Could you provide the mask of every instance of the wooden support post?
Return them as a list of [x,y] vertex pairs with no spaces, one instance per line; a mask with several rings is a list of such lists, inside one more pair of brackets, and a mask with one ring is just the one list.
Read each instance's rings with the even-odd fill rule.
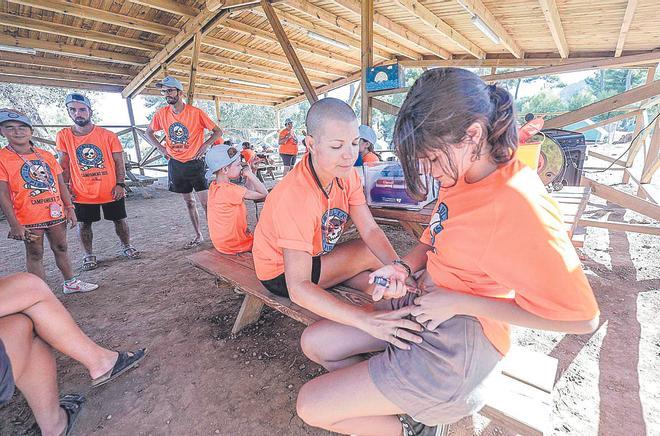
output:
[[264,304],[260,299],[248,294],[246,294],[238,314],[231,331],[232,334],[236,334],[245,327],[256,322],[259,318]]
[[[646,140],[647,131],[641,133],[641,129],[646,125],[646,116],[647,114],[645,110],[641,110],[636,117],[633,138],[637,137],[631,146],[626,159],[626,168],[631,168],[634,162],[636,156],[642,145]],[[647,72],[646,84],[653,82],[656,71],[656,67],[655,66],[648,69]],[[622,183],[629,183],[629,177],[627,172],[624,172]],[[643,100],[641,103],[642,107],[645,103]]]
[[373,63],[373,30],[374,4],[374,0],[362,0],[361,7],[361,93],[362,97],[361,106],[361,120],[362,124],[371,125],[371,98],[368,93],[366,87],[366,80],[368,69],[372,67]]
[[604,199],[610,201],[623,207],[629,209],[656,220],[660,220],[660,206],[651,202],[627,193],[618,190],[610,186],[599,183],[583,176],[581,185],[590,187],[592,194]]
[[164,62],[161,66],[161,70],[162,72],[163,78],[167,77],[169,75],[168,70],[168,65],[165,63]]
[[646,156],[640,182],[642,184],[650,183],[654,173],[657,169],[660,158],[660,117],[655,119],[654,130]]
[[357,96],[361,94],[361,88],[357,88],[359,89],[356,89],[351,99],[350,100],[349,105],[352,107],[354,107],[357,97]]
[[318,98],[314,88],[304,70],[302,65],[291,44],[276,13],[269,0],[261,0],[260,3],[275,34],[288,60],[290,65],[294,72],[309,102],[312,103],[316,102]]
[[137,130],[136,131],[134,114],[132,106],[132,98],[126,98],[127,110],[128,110],[129,120],[133,137],[134,145],[136,153],[136,158],[138,163],[138,167],[141,175],[144,175],[144,170],[141,164],[141,154],[140,143]]
[[195,86],[196,76],[200,51],[201,47],[202,33],[203,32],[199,31],[194,35],[193,48],[189,80],[189,87],[187,97],[187,104],[193,105]]
[[219,97],[217,96],[213,96],[213,99],[216,113],[216,117],[218,122],[218,126],[220,125],[221,121],[221,113]]

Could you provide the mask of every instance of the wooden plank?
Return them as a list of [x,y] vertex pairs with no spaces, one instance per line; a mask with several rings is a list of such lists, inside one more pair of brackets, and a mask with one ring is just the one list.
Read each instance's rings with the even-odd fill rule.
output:
[[523,58],[524,52],[514,39],[498,20],[483,3],[481,0],[460,0],[460,4],[474,16],[475,15],[482,19],[493,31],[500,39],[505,48],[517,58]]
[[617,42],[615,53],[614,57],[620,57],[622,53],[629,30],[638,4],[638,0],[628,0],[627,5],[619,35]]
[[612,187],[597,182],[583,176],[582,180],[582,184],[591,188],[592,194],[602,198],[608,200],[625,208],[630,209],[655,220],[660,220],[660,206],[648,201],[623,192]]
[[605,161],[608,162],[621,166],[625,166],[625,162],[621,160],[610,157],[599,153],[589,149],[588,154],[590,156],[592,156]]
[[[136,158],[138,163],[140,174],[144,176],[144,170],[141,165],[142,160],[139,136],[135,127],[135,119],[132,105],[132,101],[131,97],[126,99],[127,110],[129,118],[129,121],[132,127],[129,129],[132,134],[134,146],[136,154]],[[116,136],[120,136],[120,132],[118,132]]]
[[[70,81],[28,77],[22,76],[4,75],[0,74],[0,82],[40,86],[45,87],[50,86],[71,89],[73,83]],[[81,82],[75,82],[75,88],[109,92],[120,92],[124,88],[119,85],[98,84]]]
[[249,294],[246,294],[232,328],[231,333],[236,334],[245,327],[259,320],[264,303],[260,299]]
[[70,56],[89,59],[106,62],[122,63],[132,65],[143,65],[149,60],[146,57],[114,52],[106,50],[94,49],[76,46],[71,44],[61,43],[22,37],[16,37],[8,35],[0,35],[0,44],[19,47],[32,48],[38,51],[57,54],[57,55]]
[[500,364],[499,369],[503,374],[534,387],[542,390],[547,393],[551,393],[553,389],[555,382],[558,365],[558,359],[541,353],[529,351],[521,348],[512,348],[503,359]]
[[[341,87],[348,84],[353,83],[360,80],[360,72],[359,72],[338,80],[334,81],[329,84],[316,88],[317,95],[322,94]],[[285,101],[275,106],[277,109],[281,109],[287,107],[305,100],[305,96],[303,95]]]
[[640,233],[660,236],[660,227],[655,227],[651,225],[625,223],[606,221],[601,221],[590,219],[580,219],[578,223],[581,226],[595,227],[618,231]]
[[617,115],[601,121],[581,128],[576,129],[574,130],[581,133],[588,131],[601,127],[626,119],[636,116],[641,112],[637,110],[635,110],[622,114]]
[[[14,67],[0,66],[0,74],[8,75],[12,75],[20,77],[41,78],[51,79],[74,82],[81,82],[92,84],[99,84],[123,86],[128,82],[124,79],[115,77],[106,77],[98,75],[90,75],[83,73],[76,74],[71,72],[67,72],[46,70],[39,70]],[[70,86],[75,87],[73,82]]]
[[178,29],[151,21],[111,12],[105,10],[79,4],[76,4],[66,0],[7,0],[8,2],[32,7],[40,9],[73,16],[81,18],[124,27],[133,30],[137,30],[167,36],[175,36],[179,31]]
[[640,101],[655,95],[660,94],[660,79],[648,84],[637,87],[625,92],[586,106],[577,110],[563,114],[548,120],[545,123],[545,128],[560,128],[588,118]]
[[168,42],[166,46],[155,55],[150,60],[125,88],[121,93],[124,98],[132,96],[144,87],[150,78],[153,77],[163,63],[168,63],[186,46],[191,43],[196,33],[201,31],[204,35],[204,28],[211,23],[224,19],[228,16],[228,12],[223,11],[219,12],[212,12],[205,9],[193,19],[189,20],[181,31]]
[[175,1],[171,0],[130,0],[131,2],[163,11],[174,14],[189,18],[195,17],[199,12],[199,11],[189,6],[185,6],[180,4]]
[[382,96],[400,93],[406,93],[408,92],[410,88],[408,87],[401,87],[403,88],[398,88],[386,90],[376,91],[372,91],[367,94],[372,97]]
[[261,6],[264,11],[273,30],[301,86],[310,104],[316,102],[318,99],[314,88],[306,74],[302,65],[289,41],[287,36],[276,14],[274,9],[268,0],[261,0]]
[[187,100],[186,100],[188,104],[193,105],[194,96],[195,90],[195,85],[197,78],[197,70],[199,58],[199,54],[201,50],[202,33],[199,31],[194,35],[192,58],[190,69],[188,87]]
[[162,44],[130,38],[103,32],[87,29],[83,33],[79,27],[68,26],[61,24],[33,19],[28,17],[5,13],[0,13],[0,24],[13,27],[67,37],[82,40],[95,42],[146,51],[151,51],[160,49]]
[[552,35],[553,39],[561,57],[563,58],[567,58],[569,54],[568,45],[565,36],[561,20],[555,0],[539,0],[539,3],[543,12],[546,22]]
[[[626,168],[632,167],[637,154],[646,140],[646,136],[648,129],[645,131],[641,131],[646,125],[647,114],[644,110],[640,110],[640,112],[637,116],[635,122],[635,127],[633,135],[634,141],[628,153],[626,161]],[[647,72],[646,84],[652,83],[656,72],[656,68],[655,66],[648,69]],[[627,183],[628,180],[624,172],[623,183]],[[647,101],[642,101],[640,107],[644,105]]]
[[19,64],[25,67],[29,66],[46,67],[70,70],[74,70],[77,72],[84,72],[111,75],[123,77],[131,77],[134,73],[129,69],[117,67],[111,68],[108,65],[85,61],[80,59],[67,57],[51,58],[46,58],[41,56],[15,53],[2,52],[2,62]]
[[367,75],[368,71],[373,65],[373,28],[374,0],[362,0],[361,15],[361,91],[362,98],[361,101],[361,123],[365,125],[370,125],[372,116],[371,107],[371,99],[367,91]]
[[444,21],[419,2],[416,0],[393,0],[393,2],[414,16],[427,26],[433,29],[449,39],[464,50],[479,59],[483,59],[487,56],[484,50],[483,50]]
[[374,108],[391,115],[397,116],[399,112],[400,108],[399,107],[384,101],[376,98],[372,98],[371,103]]

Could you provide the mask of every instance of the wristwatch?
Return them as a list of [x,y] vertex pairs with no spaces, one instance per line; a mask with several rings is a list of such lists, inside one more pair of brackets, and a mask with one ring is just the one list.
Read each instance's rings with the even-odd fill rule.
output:
[[116,183],[116,186],[119,186],[125,189],[126,188],[126,184],[124,183],[118,183],[120,182]]

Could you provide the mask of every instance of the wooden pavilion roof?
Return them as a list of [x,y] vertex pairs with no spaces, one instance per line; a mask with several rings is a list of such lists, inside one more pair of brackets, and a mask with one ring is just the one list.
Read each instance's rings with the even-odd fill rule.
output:
[[[121,92],[126,97],[142,93],[155,94],[154,83],[166,72],[177,77],[186,85],[189,81],[195,33],[201,37],[195,83],[195,98],[217,98],[221,101],[266,105],[285,106],[305,99],[303,91],[259,1],[249,0],[0,0],[0,45],[34,49],[34,54],[16,53],[0,50],[0,81]],[[503,67],[537,67],[561,65],[582,61],[595,62],[595,66],[647,65],[659,62],[660,30],[660,3],[656,0],[506,0],[376,0],[374,6],[373,63],[385,63],[397,60],[407,67],[451,65]],[[272,0],[276,13],[312,85],[321,93],[359,79],[361,60],[360,0]],[[496,44],[471,22],[476,14],[501,40]]]

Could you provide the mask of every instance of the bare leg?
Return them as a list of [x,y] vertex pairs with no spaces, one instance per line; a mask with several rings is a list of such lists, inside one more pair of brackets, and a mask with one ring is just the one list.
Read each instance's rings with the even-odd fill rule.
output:
[[46,229],[46,234],[49,241],[50,247],[54,255],[56,263],[62,274],[65,280],[71,280],[74,276],[70,260],[68,256],[67,245],[67,230],[66,223],[62,223],[62,224]]
[[80,238],[81,244],[86,255],[93,255],[93,239],[92,222],[78,222],[78,233]]
[[321,287],[326,289],[341,283],[345,283],[353,288],[365,291],[368,286],[368,278],[369,270],[374,270],[382,266],[381,262],[377,259],[361,239],[355,239],[338,245],[328,254],[321,257],[321,273],[319,284]]
[[192,193],[185,193],[181,195],[183,195],[189,215],[191,221],[195,232],[195,237],[194,241],[199,241],[203,240],[203,238],[200,229],[200,221],[198,212],[196,206],[196,202],[195,198]]
[[31,232],[37,236],[36,240],[30,241],[32,242],[25,241],[26,253],[26,270],[30,273],[34,274],[44,280],[45,280],[45,271],[43,263],[44,245],[44,229],[31,229]]
[[209,191],[206,190],[202,191],[195,191],[196,196],[202,206],[204,210],[204,215],[206,218],[207,210],[208,196],[208,192]]
[[68,312],[43,281],[32,275],[24,273],[18,273],[0,279],[0,317],[21,313],[30,318],[39,337],[56,349],[84,365],[89,371],[91,377],[96,378],[102,375],[112,368],[117,361],[118,353],[101,347],[91,340],[79,327]]
[[396,415],[404,413],[401,409],[386,398],[373,383],[368,372],[368,362],[364,361],[354,365],[325,374],[305,384],[299,392],[297,402],[297,414],[306,424],[342,434],[348,434],[364,436],[399,436],[403,434],[403,429]]
[[115,227],[115,231],[120,240],[121,244],[125,247],[130,245],[130,233],[126,218],[115,221],[113,221]]
[[286,176],[291,169],[291,167],[289,166],[283,166],[283,177]]
[[60,435],[67,423],[66,413],[59,406],[57,379],[55,360],[49,347],[39,338],[33,336],[33,324],[27,316],[20,314],[15,314],[0,318],[0,337],[4,344],[11,363],[13,374],[17,388],[22,392],[27,401],[44,436]]
[[321,320],[307,327],[301,337],[301,347],[305,355],[311,360],[323,366],[327,371],[332,371],[353,365],[365,360],[364,353],[382,351],[387,347],[387,342],[377,339],[358,329],[328,320]]

